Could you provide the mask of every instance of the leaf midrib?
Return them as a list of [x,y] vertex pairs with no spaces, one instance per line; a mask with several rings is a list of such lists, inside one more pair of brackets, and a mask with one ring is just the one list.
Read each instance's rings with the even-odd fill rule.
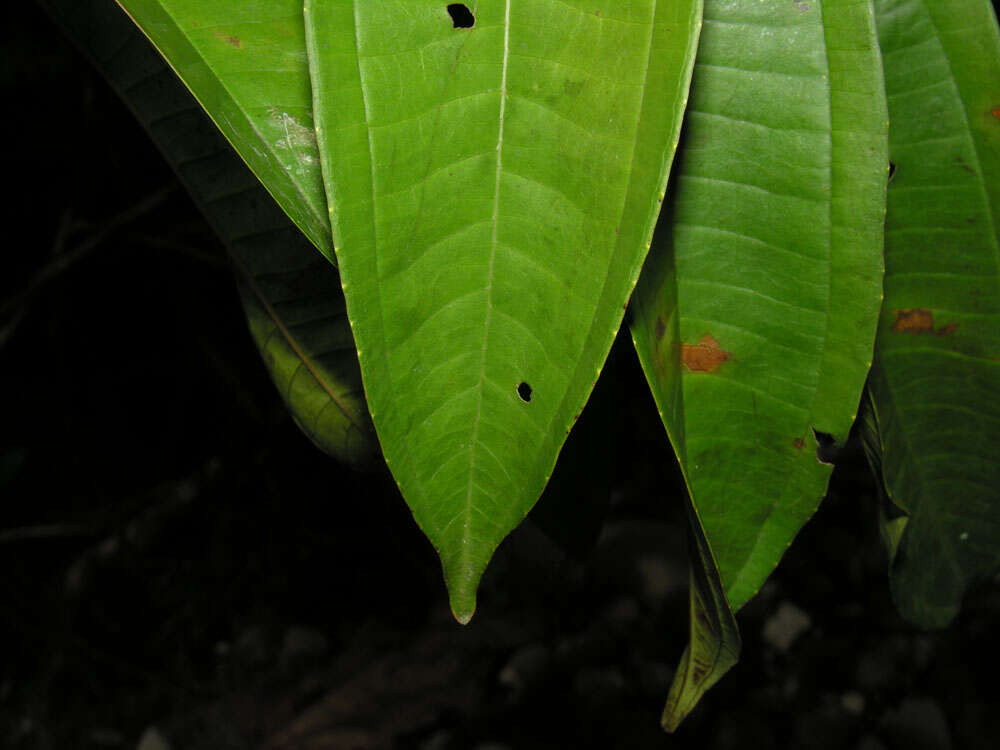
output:
[[267,298],[257,284],[251,272],[234,253],[230,251],[229,256],[234,266],[269,317],[302,364],[310,373],[320,387],[354,427],[364,435],[366,427],[355,412],[347,406],[341,398],[337,395],[318,368],[300,346],[296,337],[292,335],[290,331]]
[[[486,292],[486,306],[479,378],[477,386],[477,403],[470,446],[469,475],[465,503],[462,536],[464,541],[469,539],[471,533],[472,499],[474,484],[472,479],[477,447],[486,370],[486,359],[492,308],[492,294],[495,258],[498,238],[500,190],[503,168],[502,161],[507,92],[507,79],[509,55],[510,18],[511,0],[506,0],[505,7],[503,52],[500,91],[500,106],[497,147],[494,203],[493,207],[491,247],[488,269]],[[468,545],[462,545],[461,561],[464,567],[468,561]]]
[[[471,477],[477,450],[483,391],[485,384],[485,372],[487,345],[492,307],[491,296],[493,282],[495,253],[498,242],[500,182],[502,171],[502,156],[505,107],[508,96],[506,81],[510,51],[510,20],[511,0],[506,0],[504,26],[504,53],[502,63],[500,94],[501,101],[497,151],[497,164],[495,186],[492,241],[487,288],[487,299],[480,376],[477,386],[477,403],[470,449],[469,475],[463,518],[462,541],[469,541],[471,534],[472,498],[475,485]],[[658,0],[653,1],[650,16],[650,34],[642,83],[643,97],[638,106],[640,120],[644,106],[651,59],[653,54],[652,38],[655,33],[658,4]],[[631,185],[638,143],[638,137],[631,153],[628,184]],[[558,409],[554,410],[551,426],[563,411],[570,395],[566,392]],[[469,544],[462,544],[460,561],[464,566],[469,560]],[[669,158],[661,171],[667,171],[677,146],[675,142]],[[629,196],[627,190],[622,200],[621,212],[622,216],[628,204]],[[607,280],[610,270],[610,265],[605,274],[601,297],[607,289]],[[591,338],[596,320],[588,330],[587,341]],[[659,182],[664,183],[667,175],[661,173]],[[652,226],[647,233],[652,235]],[[574,376],[580,372],[578,367]]]

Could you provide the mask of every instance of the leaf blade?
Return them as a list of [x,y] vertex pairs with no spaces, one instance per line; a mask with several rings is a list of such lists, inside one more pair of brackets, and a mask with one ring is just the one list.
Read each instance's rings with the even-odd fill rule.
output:
[[[443,4],[429,2],[367,4],[313,0],[306,3],[307,32],[320,142],[335,241],[370,407],[384,453],[418,523],[439,551],[457,619],[466,622],[474,610],[477,583],[497,544],[528,512],[552,471],[556,456],[607,355],[644,255],[676,141],[700,14],[700,3],[614,5],[610,3],[479,3],[471,30],[455,30]],[[641,77],[627,63],[642,61]],[[575,34],[561,34],[568,18]],[[645,79],[649,67],[664,73]]]
[[[670,212],[664,219],[659,252],[651,255],[637,293],[634,339],[679,456],[686,466],[694,501],[704,521],[734,608],[738,608],[757,590],[787,544],[822,495],[830,468],[819,466],[809,446],[814,440],[810,427],[842,438],[851,424],[870,356],[881,271],[878,249],[881,202],[878,192],[885,179],[885,121],[871,12],[864,4],[828,1],[821,6],[763,7],[751,2],[707,3],[705,26]],[[848,112],[830,113],[830,81],[840,80],[827,61],[825,29],[840,28],[868,60],[851,71],[852,82],[867,102],[861,143],[835,143],[833,134]],[[850,210],[830,195],[845,195],[849,187],[863,194],[864,211]],[[835,181],[834,160],[852,163],[864,179]],[[772,525],[766,555],[753,552],[759,537],[742,537]],[[850,371],[835,379],[835,360],[850,360]],[[834,218],[856,222],[851,233],[835,225]],[[859,306],[847,304],[848,290],[863,299]],[[728,477],[741,482],[747,489],[727,488]],[[722,498],[746,500],[742,511]],[[847,14],[838,27],[831,21],[840,13]],[[827,352],[829,341],[834,339],[836,356]],[[857,278],[840,271],[850,264]]]
[[885,56],[891,120],[890,144],[897,169],[889,190],[886,243],[886,293],[870,387],[878,458],[873,464],[900,516],[886,530],[890,543],[892,592],[901,614],[922,627],[943,627],[954,617],[966,588],[1000,569],[1000,530],[994,520],[1000,499],[995,480],[1000,451],[994,438],[1000,428],[1000,368],[995,357],[1000,344],[1000,273],[997,260],[1000,217],[1000,119],[996,115],[996,81],[1000,79],[1000,39],[989,2],[878,2],[878,29]]
[[[633,340],[688,485],[694,544],[690,641],[665,709],[664,726],[672,730],[739,654],[739,637],[733,614],[757,591],[824,493],[830,470],[813,453],[815,431],[846,439],[870,362],[881,291],[881,226],[888,159],[884,93],[871,4],[846,0],[827,0],[820,5],[706,2],[704,28],[672,194],[634,298]],[[700,686],[689,677],[710,675]],[[709,656],[691,658],[694,647]]]

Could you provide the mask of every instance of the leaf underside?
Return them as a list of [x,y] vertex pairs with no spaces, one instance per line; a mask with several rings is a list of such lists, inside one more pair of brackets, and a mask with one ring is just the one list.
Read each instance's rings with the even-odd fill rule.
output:
[[336,269],[311,246],[223,138],[194,99],[135,25],[126,18],[113,0],[44,0],[44,5],[81,46],[131,108],[188,189],[229,250],[240,287],[251,333],[294,419],[320,448],[344,461],[362,465],[378,453],[367,412],[357,362]]
[[269,0],[265,3],[235,0],[117,0],[150,39],[208,115],[284,211],[318,249],[332,260],[329,221],[312,118],[312,104],[302,16],[302,0]]
[[666,731],[673,732],[693,709],[708,690],[721,679],[724,674],[738,662],[742,646],[742,641],[734,614],[727,600],[716,562],[696,510],[688,503],[690,549],[691,554],[689,619],[691,636],[674,677],[661,718],[661,724]]
[[597,379],[647,250],[678,134],[700,19],[700,1],[496,0],[468,4],[475,20],[471,28],[456,28],[444,2],[424,0],[388,0],[380,3],[310,0],[305,7],[314,107],[336,251],[371,412],[386,460],[421,527],[439,551],[456,618],[465,623],[474,613],[477,582],[498,543],[520,522],[539,496],[569,430]]
[[669,201],[634,298],[633,340],[689,487],[693,527],[703,529],[710,550],[699,552],[693,563],[719,569],[701,573],[710,589],[692,587],[692,645],[716,641],[714,670],[703,658],[693,682],[686,668],[678,673],[663,722],[674,727],[739,652],[735,629],[719,628],[757,591],[824,494],[831,468],[817,460],[817,432],[842,444],[850,430],[871,358],[881,291],[881,243],[887,169],[887,127],[882,78],[870,3],[845,0],[804,3],[761,3],[756,0],[706,0],[701,44]]
[[955,615],[963,594],[972,583],[992,577],[1000,567],[1000,440],[1000,269],[998,263],[1000,212],[1000,39],[990,0],[877,0],[878,30],[883,53],[891,123],[890,150],[896,169],[888,191],[885,298],[870,386],[874,421],[873,462],[893,506],[885,532],[892,552],[891,583],[894,598],[903,616],[924,627],[945,627]]

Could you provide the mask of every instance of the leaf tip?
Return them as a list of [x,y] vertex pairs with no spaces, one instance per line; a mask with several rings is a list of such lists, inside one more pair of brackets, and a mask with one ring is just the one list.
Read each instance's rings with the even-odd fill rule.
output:
[[476,596],[478,587],[479,575],[469,576],[464,575],[454,576],[449,576],[446,571],[446,583],[448,590],[450,608],[455,619],[462,625],[468,625],[475,613],[477,602]]
[[462,610],[456,609],[453,605],[452,610],[453,615],[459,624],[464,626],[469,624],[475,612],[474,608],[466,610]]
[[459,591],[450,590],[450,606],[453,615],[460,625],[468,625],[475,614],[476,608],[476,603],[475,590],[473,589],[471,593]]

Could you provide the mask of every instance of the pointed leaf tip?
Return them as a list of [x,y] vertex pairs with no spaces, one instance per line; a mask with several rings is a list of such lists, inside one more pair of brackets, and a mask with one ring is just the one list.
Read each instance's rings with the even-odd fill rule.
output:
[[467,610],[461,610],[452,605],[452,611],[453,615],[460,625],[468,625],[474,615],[475,611],[474,607]]
[[468,625],[476,611],[478,587],[487,562],[492,554],[492,550],[479,567],[471,565],[468,559],[455,559],[442,555],[442,565],[445,582],[448,591],[450,608],[456,620],[463,625]]
[[461,625],[468,625],[475,614],[476,608],[476,585],[466,586],[453,586],[450,582],[448,583],[451,610],[454,617]]

